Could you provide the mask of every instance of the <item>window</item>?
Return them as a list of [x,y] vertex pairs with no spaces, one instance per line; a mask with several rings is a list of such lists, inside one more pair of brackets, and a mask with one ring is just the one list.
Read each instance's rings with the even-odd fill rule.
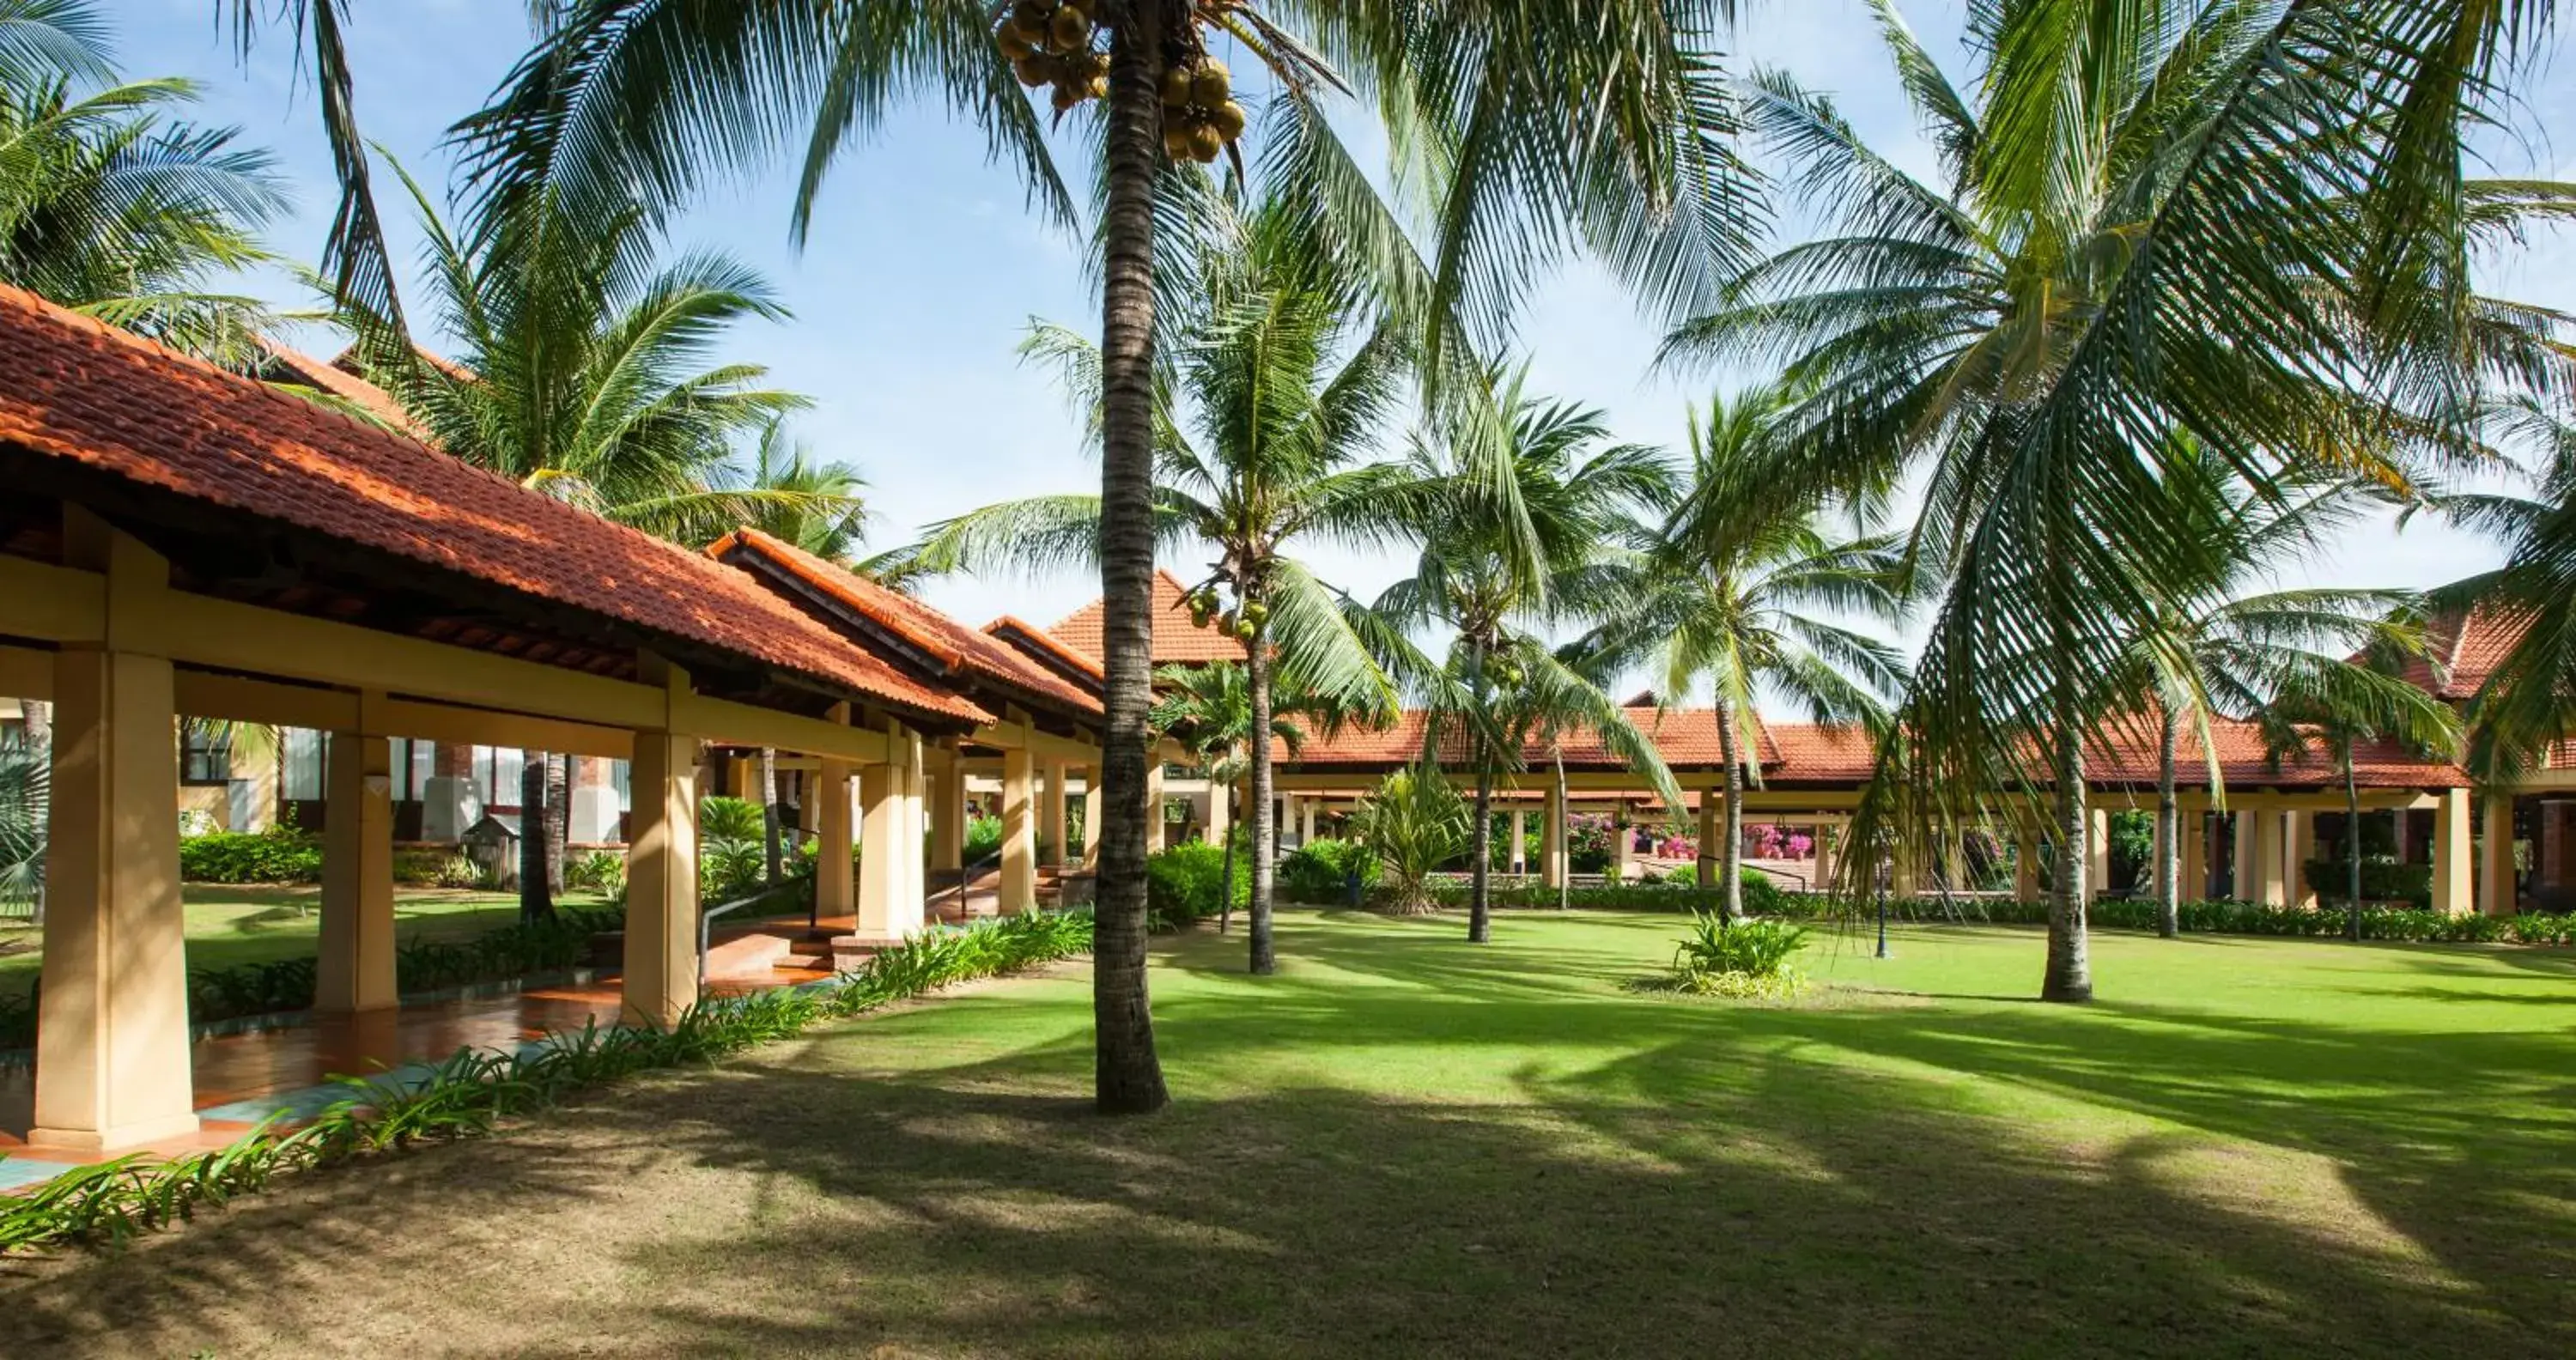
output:
[[290,802],[317,801],[324,798],[327,784],[327,735],[314,729],[286,728],[281,731],[280,752],[281,795]]
[[181,779],[183,783],[194,785],[221,785],[230,781],[232,770],[231,748],[232,732],[228,725],[192,719],[183,722]]
[[523,752],[518,748],[475,747],[473,766],[484,804],[490,809],[518,809],[520,802]]

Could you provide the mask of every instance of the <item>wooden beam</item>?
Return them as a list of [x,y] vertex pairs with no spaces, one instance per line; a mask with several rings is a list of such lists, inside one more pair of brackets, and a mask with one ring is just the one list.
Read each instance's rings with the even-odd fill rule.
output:
[[677,729],[725,744],[792,750],[862,765],[884,764],[891,758],[885,732],[843,726],[826,720],[691,694],[673,697]]
[[102,574],[48,564],[21,557],[0,555],[0,632],[41,641],[97,644],[105,641],[105,582]]
[[50,650],[0,645],[0,695],[18,699],[49,700],[53,697],[54,675],[54,654]]

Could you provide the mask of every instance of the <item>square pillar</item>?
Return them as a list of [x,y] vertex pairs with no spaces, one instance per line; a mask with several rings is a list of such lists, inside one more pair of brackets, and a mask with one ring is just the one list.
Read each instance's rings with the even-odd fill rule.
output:
[[1232,789],[1223,782],[1211,779],[1208,784],[1208,813],[1205,825],[1205,843],[1221,847],[1226,843],[1231,821]]
[[906,931],[917,931],[926,922],[928,838],[928,780],[924,744],[917,729],[889,724],[889,742],[900,758],[901,773],[899,817],[902,829],[899,844],[898,871],[902,878],[903,890],[897,904],[910,903],[913,909]]
[[[51,800],[32,1144],[91,1152],[121,1149],[196,1132],[176,809],[179,792],[173,667],[169,659],[69,645],[54,654]],[[66,515],[73,564],[106,571],[109,637],[116,635],[119,612],[166,585],[166,564],[140,544],[83,516]]]
[[2022,903],[2037,903],[2041,898],[2038,875],[2040,843],[2036,835],[2024,834],[2015,841],[2015,901]]
[[2232,814],[2232,896],[2238,901],[2259,902],[2261,876],[2258,857],[2261,844],[2256,813],[2241,810]]
[[1821,821],[1812,825],[1810,834],[1813,842],[1813,866],[1810,887],[1817,891],[1826,891],[1831,884],[1834,870],[1832,842],[1837,828],[1835,823]]
[[896,722],[887,723],[889,761],[860,767],[859,776],[863,847],[860,866],[856,936],[863,940],[900,940],[919,933],[925,923],[921,760],[918,734]]
[[2099,901],[2109,890],[2111,862],[2109,827],[2110,812],[2107,808],[2096,806],[2087,809],[2087,867],[2086,898],[2088,902]]
[[962,763],[953,751],[946,760],[932,762],[927,771],[930,869],[957,873],[962,870],[965,821]]
[[2282,874],[2285,887],[2285,901],[2291,906],[2314,907],[2316,903],[2312,886],[2307,882],[2306,865],[2315,851],[2314,812],[2294,810],[2285,814],[2282,850]]
[[1613,811],[1611,830],[1613,843],[1612,873],[1614,882],[1628,882],[1634,877],[1632,864],[1634,828],[1627,823],[1625,808],[1620,808]]
[[2472,843],[2469,790],[2452,789],[2441,792],[2435,814],[2432,853],[2432,909],[2454,915],[2469,912],[2473,902]]
[[1719,843],[1721,820],[1722,795],[1717,790],[1703,790],[1700,795],[1696,815],[1695,837],[1697,842],[1696,863],[1701,886],[1719,888],[1718,876],[1722,870],[1723,852]]
[[1069,842],[1066,835],[1068,802],[1067,790],[1068,764],[1061,760],[1048,760],[1043,766],[1044,786],[1038,835],[1045,844],[1044,862],[1060,866],[1066,861]]
[[1033,760],[1025,747],[1003,751],[1002,834],[999,909],[1006,916],[1032,911],[1036,904],[1035,809],[1033,791]]
[[1506,862],[1513,874],[1526,874],[1528,870],[1528,859],[1526,833],[1526,811],[1515,806],[1509,814],[1509,822],[1511,840]]
[[2539,837],[2536,878],[2539,884],[2550,889],[2562,889],[2567,886],[2569,840],[2566,825],[2569,804],[2555,800],[2539,803]]
[[2478,911],[2485,916],[2513,916],[2518,908],[2514,851],[2514,798],[2509,792],[2489,792],[2483,798],[2484,828],[2480,843],[2480,865],[2478,881]]
[[1301,844],[1310,843],[1316,838],[1315,824],[1318,807],[1321,801],[1319,797],[1300,800],[1299,808],[1301,820],[1300,827]]
[[[698,998],[696,935],[700,907],[697,821],[698,741],[693,735],[667,731],[637,731],[630,769],[630,835],[627,908],[624,936],[623,1020],[659,1028],[671,1026]],[[673,690],[685,693],[688,679],[677,667],[662,667]]]
[[2211,820],[2206,814],[2198,812],[2179,813],[2178,824],[2182,841],[2180,871],[2181,877],[2177,892],[2178,900],[2186,902],[2205,899],[2209,891],[2208,851],[2211,834]]
[[1552,781],[1546,795],[1546,822],[1542,829],[1542,881],[1545,887],[1563,887],[1567,883],[1568,865],[1566,826],[1567,802]]
[[2282,815],[2273,809],[2239,814],[2240,861],[2249,871],[2250,875],[2241,891],[2248,900],[2267,906],[2286,906],[2286,885],[2282,875]]
[[1087,866],[1096,862],[1101,824],[1101,794],[1099,766],[1095,764],[1085,768],[1085,786],[1083,796],[1082,862]]
[[825,918],[852,916],[857,912],[853,855],[855,843],[852,764],[834,758],[821,758],[815,778],[815,791],[810,800],[817,805],[816,914]]
[[[334,731],[328,744],[322,891],[314,1010],[327,1015],[387,1010],[398,1006],[392,861],[393,820],[390,742],[384,736]],[[361,713],[375,701],[372,695],[361,697]]]
[[1148,751],[1146,847],[1148,854],[1160,853],[1166,849],[1166,828],[1164,763],[1159,750]]

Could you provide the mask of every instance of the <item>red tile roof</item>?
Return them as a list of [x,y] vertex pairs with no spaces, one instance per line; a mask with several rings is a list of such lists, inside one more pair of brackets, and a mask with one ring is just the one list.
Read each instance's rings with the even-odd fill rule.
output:
[[[1152,663],[1158,666],[1169,663],[1241,662],[1247,656],[1241,642],[1213,625],[1200,629],[1190,622],[1185,585],[1167,570],[1157,569],[1153,582],[1152,627]],[[1096,599],[1046,630],[1058,640],[1091,658],[1096,664],[1105,657],[1104,630],[1104,601]]]
[[1020,648],[1043,656],[1098,681],[1105,680],[1105,673],[1099,660],[1068,645],[1051,633],[1014,616],[1005,615],[985,625],[984,632]]
[[328,363],[277,342],[262,337],[255,342],[268,358],[268,367],[285,376],[277,381],[310,387],[363,412],[385,426],[426,442],[426,433],[392,395],[380,387],[332,363]]
[[[1768,721],[1761,726],[1761,779],[1768,786],[1858,786],[1871,776],[1874,746],[1860,730]],[[2247,722],[2220,722],[2212,726],[2222,777],[2229,787],[2339,788],[2342,771],[2320,748],[2275,767],[2267,760],[2259,730]],[[1409,762],[1422,751],[1426,715],[1410,709],[1384,731],[1356,730],[1309,740],[1294,759],[1274,743],[1275,757],[1300,772],[1378,769]],[[1656,739],[1668,765],[1678,770],[1718,770],[1723,764],[1711,709],[1627,708],[1632,723]],[[2455,762],[2420,756],[2390,742],[2366,744],[2356,752],[2356,783],[2369,788],[2460,788],[2469,783]],[[2152,731],[2124,726],[2107,732],[2087,771],[2093,784],[2153,787],[2159,763]],[[1563,754],[1568,769],[1591,771],[1623,769],[1623,765],[1587,733],[1568,739]],[[2196,735],[2185,733],[2176,776],[2179,787],[2198,789],[2208,785],[2208,767]],[[1465,760],[1463,740],[1454,734],[1443,739],[1443,762],[1455,768]],[[1550,761],[1545,745],[1531,741],[1522,754],[1528,768],[1544,768]]]
[[448,572],[640,630],[788,671],[888,706],[965,722],[986,722],[991,715],[955,694],[914,682],[734,569],[532,492],[422,445],[54,306],[18,289],[0,288],[0,440],[118,478]]
[[1012,699],[1033,700],[1074,716],[1097,718],[1102,714],[1100,701],[1014,648],[915,599],[871,581],[761,531],[745,527],[725,536],[707,549],[709,557],[741,565],[746,557],[756,564],[780,571],[880,626],[931,659],[945,674],[1002,686]]
[[2428,630],[2432,658],[2408,660],[2402,674],[2408,682],[2445,701],[2465,701],[2473,697],[2521,638],[2524,624],[2483,606],[2464,614],[2435,620]]

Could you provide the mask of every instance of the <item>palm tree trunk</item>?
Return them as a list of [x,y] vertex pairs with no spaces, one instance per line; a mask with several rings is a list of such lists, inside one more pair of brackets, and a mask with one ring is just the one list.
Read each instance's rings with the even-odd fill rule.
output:
[[2161,716],[2156,881],[2159,909],[2158,934],[2165,939],[2179,937],[2180,866],[2180,830],[2176,784],[2178,720],[2169,709]]
[[1565,863],[1559,875],[1559,912],[1570,911],[1571,845],[1570,829],[1571,811],[1561,746],[1551,741],[1551,752],[1556,800],[1558,811],[1557,843],[1564,855]]
[[1714,712],[1724,769],[1724,817],[1719,890],[1722,921],[1731,922],[1744,918],[1742,886],[1743,766],[1732,703],[1722,694],[1715,699]]
[[1149,1112],[1169,1102],[1153,1038],[1147,978],[1145,866],[1148,816],[1147,763],[1150,757],[1152,536],[1153,188],[1160,148],[1160,37],[1167,27],[1167,0],[1132,0],[1114,15],[1106,157],[1102,347],[1103,433],[1101,548],[1104,619],[1105,727],[1094,952],[1095,1101],[1104,1113]]
[[2053,875],[2046,969],[2041,996],[2046,1001],[2087,1002],[2092,994],[2086,914],[2086,891],[2090,857],[2089,814],[2080,729],[2069,706],[2061,706],[2055,766],[2055,807],[2058,823],[2058,848]]
[[1220,903],[1220,934],[1229,934],[1232,902],[1231,890],[1235,864],[1235,836],[1230,825],[1224,837]]
[[[1471,747],[1478,752],[1474,824],[1471,829],[1469,942],[1481,944],[1491,942],[1491,859],[1494,757],[1478,728]],[[1470,685],[1478,710],[1483,711],[1486,692],[1486,646],[1480,638],[1471,638],[1469,644]]]
[[554,915],[550,886],[547,848],[549,839],[546,827],[547,760],[544,752],[523,749],[520,785],[520,841],[519,896],[522,921],[532,922],[550,918]]
[[[1269,735],[1272,721],[1272,678],[1265,623],[1257,627],[1248,644],[1246,672],[1250,709],[1250,771],[1252,814],[1249,969],[1253,975],[1268,975],[1276,971],[1273,925],[1275,862],[1270,804],[1273,776]],[[1261,593],[1256,589],[1247,599],[1258,600]],[[1230,863],[1232,838],[1229,832],[1228,851]]]
[[782,880],[782,827],[779,813],[778,778],[775,747],[762,747],[759,758],[765,851],[765,884],[775,888]]
[[2348,887],[2347,937],[2357,944],[2362,938],[2361,884],[2363,863],[2359,828],[2360,808],[2351,746],[2347,742],[2342,753],[2346,800],[2345,848],[2347,853]]
[[569,860],[570,794],[572,783],[572,756],[566,755],[548,757],[546,768],[546,814],[544,821],[547,845],[547,882],[550,898],[564,890],[564,877]]

